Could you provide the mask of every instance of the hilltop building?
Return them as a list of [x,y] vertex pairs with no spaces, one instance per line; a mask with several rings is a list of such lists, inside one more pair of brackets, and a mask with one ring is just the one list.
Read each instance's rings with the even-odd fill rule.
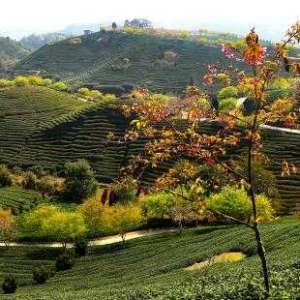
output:
[[152,22],[146,19],[141,19],[137,18],[130,21],[128,20],[125,21],[124,26],[125,27],[141,28],[145,29],[149,28],[153,28],[153,26]]
[[87,35],[85,36],[90,35],[93,33],[91,30],[84,30],[84,35]]

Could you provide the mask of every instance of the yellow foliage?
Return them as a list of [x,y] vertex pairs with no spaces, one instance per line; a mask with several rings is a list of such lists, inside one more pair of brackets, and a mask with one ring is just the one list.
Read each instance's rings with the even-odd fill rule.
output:
[[142,224],[143,219],[142,215],[141,210],[138,206],[124,205],[117,205],[115,206],[103,206],[102,222],[106,232],[109,233],[119,233],[124,240],[126,232],[136,229]]
[[9,240],[11,237],[16,224],[15,223],[15,217],[12,215],[11,210],[8,210],[0,209],[0,239],[2,239],[5,241]]

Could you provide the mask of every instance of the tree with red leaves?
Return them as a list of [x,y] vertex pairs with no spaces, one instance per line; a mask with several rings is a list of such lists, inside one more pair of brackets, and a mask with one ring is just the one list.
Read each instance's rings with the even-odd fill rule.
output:
[[[124,176],[135,174],[137,179],[142,175],[141,164],[145,168],[149,166],[156,167],[160,165],[165,161],[175,161],[183,158],[189,162],[205,165],[218,165],[222,170],[241,184],[246,189],[251,200],[252,208],[252,218],[248,221],[240,220],[217,211],[210,211],[211,214],[220,216],[232,222],[244,225],[252,230],[256,241],[257,253],[260,258],[266,294],[270,293],[270,283],[268,263],[258,220],[258,214],[253,166],[254,162],[266,159],[262,150],[261,125],[269,125],[276,124],[280,121],[290,127],[296,126],[299,115],[299,111],[294,110],[295,99],[277,99],[270,101],[269,88],[279,75],[281,70],[289,60],[287,54],[287,45],[300,41],[300,25],[298,21],[287,33],[286,40],[278,45],[267,56],[266,49],[260,44],[258,34],[252,29],[245,39],[244,48],[239,50],[228,44],[222,46],[222,51],[227,58],[242,62],[249,67],[244,69],[226,73],[216,65],[209,65],[207,74],[203,78],[204,86],[211,88],[218,79],[234,82],[241,96],[248,99],[253,105],[253,109],[246,113],[238,109],[222,112],[217,112],[214,106],[210,105],[209,96],[194,86],[189,88],[183,98],[169,98],[162,101],[155,101],[149,93],[140,99],[133,105],[124,105],[124,111],[135,118],[131,123],[131,127],[126,137],[132,141],[141,138],[148,140],[144,149],[144,153],[132,158],[128,167],[124,172]],[[180,185],[182,173],[169,169],[157,182],[160,187],[169,186],[175,187]],[[231,149],[242,147],[246,147],[246,174],[240,172],[236,167],[240,158],[235,155],[231,155]],[[291,165],[286,160],[283,164],[283,174],[300,171],[298,167]],[[201,131],[202,122],[209,122],[215,129],[210,133]],[[199,180],[194,174],[192,179],[195,185]],[[285,101],[290,101],[289,109],[286,109]],[[292,69],[297,73],[297,68],[294,64]],[[187,197],[183,193],[175,196]]]

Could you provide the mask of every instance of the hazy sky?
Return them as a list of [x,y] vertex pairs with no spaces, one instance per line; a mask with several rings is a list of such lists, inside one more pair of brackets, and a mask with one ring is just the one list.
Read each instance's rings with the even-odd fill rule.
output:
[[284,31],[288,24],[300,18],[300,0],[273,1],[269,0],[204,0],[121,0],[47,0],[0,0],[0,34],[12,34],[20,36],[24,33],[58,31],[71,24],[78,23],[84,24],[110,22],[114,20],[119,21],[136,17],[143,17],[148,18],[158,25],[169,27],[180,26],[188,28],[195,28],[208,26],[212,29],[222,29],[233,32],[242,32],[251,26],[256,25],[258,30],[262,28],[265,32],[266,36],[276,34],[280,31]]

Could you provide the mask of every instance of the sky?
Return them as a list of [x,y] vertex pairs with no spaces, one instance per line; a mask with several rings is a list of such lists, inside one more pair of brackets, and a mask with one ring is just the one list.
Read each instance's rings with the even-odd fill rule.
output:
[[39,0],[0,0],[0,35],[8,35],[17,38],[30,33],[39,33],[59,31],[71,24],[107,23],[113,21],[122,22],[126,19],[138,17],[148,18],[157,26],[162,26],[172,28],[178,28],[195,29],[203,27],[210,29],[239,33],[243,33],[253,26],[256,26],[258,32],[263,30],[265,38],[277,38],[284,32],[288,25],[300,18],[300,0],[275,1],[269,0],[204,0],[109,0],[51,0],[47,1]]

